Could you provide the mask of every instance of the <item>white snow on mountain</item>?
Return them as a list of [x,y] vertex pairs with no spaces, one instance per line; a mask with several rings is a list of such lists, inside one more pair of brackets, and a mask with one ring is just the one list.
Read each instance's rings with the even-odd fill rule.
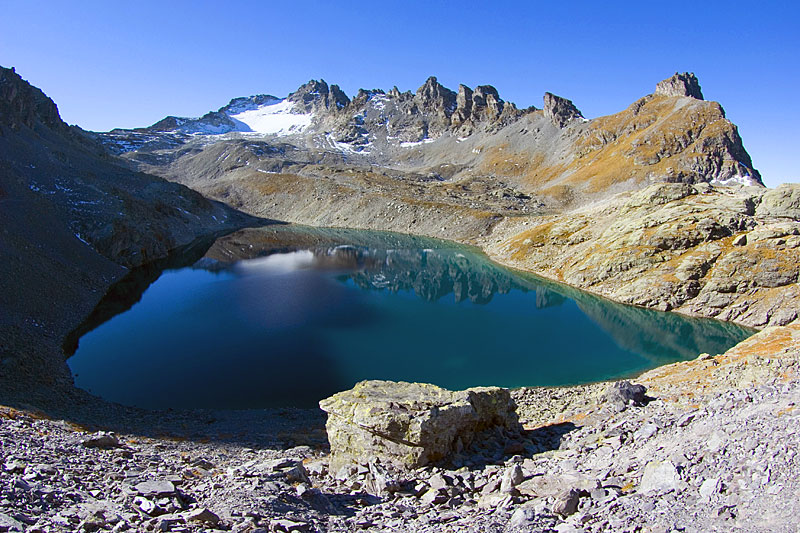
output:
[[757,181],[753,177],[748,174],[742,175],[738,174],[736,175],[724,180],[714,178],[711,182],[712,185],[717,185],[728,186],[732,185],[753,186],[758,185]]
[[265,105],[228,116],[237,123],[237,131],[252,132],[264,134],[271,134],[284,135],[301,132],[311,124],[312,114],[302,114],[292,113],[295,103],[283,100],[278,103]]

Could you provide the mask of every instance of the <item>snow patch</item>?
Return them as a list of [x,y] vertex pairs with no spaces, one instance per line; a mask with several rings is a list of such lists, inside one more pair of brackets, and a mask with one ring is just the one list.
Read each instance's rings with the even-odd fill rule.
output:
[[737,185],[748,186],[752,186],[757,185],[757,181],[748,174],[742,175],[737,174],[725,180],[715,179],[710,182],[713,185],[728,186]]
[[244,132],[254,132],[264,134],[287,135],[301,132],[311,124],[312,114],[300,114],[292,112],[296,104],[283,99],[280,103],[264,105],[228,116],[237,123],[237,130]]
[[420,141],[410,142],[402,142],[401,141],[400,146],[405,148],[423,145],[424,144],[428,144],[436,141],[434,140],[436,139],[427,139],[427,138]]

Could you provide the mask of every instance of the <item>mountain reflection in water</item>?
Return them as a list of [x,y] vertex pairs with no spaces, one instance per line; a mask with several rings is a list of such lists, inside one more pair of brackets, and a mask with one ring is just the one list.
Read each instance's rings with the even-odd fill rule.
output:
[[[538,309],[559,306],[572,300],[594,322],[610,335],[621,348],[641,354],[656,366],[677,360],[692,358],[702,353],[719,354],[751,335],[754,331],[729,323],[706,319],[693,319],[674,313],[662,312],[621,304],[526,273],[509,269],[492,262],[483,254],[471,248],[443,241],[435,241],[417,237],[377,232],[306,228],[319,234],[314,242],[303,241],[303,255],[305,264],[298,267],[342,272],[337,279],[348,280],[363,290],[407,291],[426,301],[435,302],[452,294],[456,304],[468,300],[475,304],[488,304],[496,294],[503,295],[515,290],[524,293],[534,293],[533,304]],[[272,241],[262,242],[257,236],[262,230],[245,230],[217,241],[206,257],[239,261],[260,257],[277,259],[285,256],[294,257],[286,246],[294,241],[289,237],[277,250]],[[238,245],[238,254],[231,251],[231,244],[242,234],[246,235],[247,246]],[[227,268],[224,261],[212,260],[198,264],[213,268]],[[365,235],[369,237],[358,245],[330,245],[325,243],[364,239]],[[291,235],[292,228],[267,231]],[[440,248],[419,248],[426,243],[435,242]]]
[[[431,382],[453,389],[479,385],[560,385],[620,377],[703,353],[721,353],[753,332],[730,324],[620,305],[589,294],[496,265],[474,249],[446,242],[387,233],[285,226],[245,230],[219,239],[193,267],[167,271],[147,289],[154,276],[148,275],[137,293],[135,280],[126,280],[125,291],[112,291],[100,310],[131,308],[82,337],[76,354],[69,360],[77,385],[113,401],[147,407],[222,407],[314,406],[318,400],[368,378]],[[122,293],[130,302],[118,301]]]

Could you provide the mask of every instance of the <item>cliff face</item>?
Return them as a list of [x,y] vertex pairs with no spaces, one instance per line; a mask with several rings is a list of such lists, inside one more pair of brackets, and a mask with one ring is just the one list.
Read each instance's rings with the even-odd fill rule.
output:
[[242,225],[248,218],[183,186],[124,167],[81,129],[68,126],[60,119],[56,105],[40,91],[23,80],[14,70],[0,68],[0,267],[0,310],[0,377],[27,375],[51,380],[64,370],[60,344],[65,334],[85,317],[110,285],[129,269],[150,263],[206,234]]

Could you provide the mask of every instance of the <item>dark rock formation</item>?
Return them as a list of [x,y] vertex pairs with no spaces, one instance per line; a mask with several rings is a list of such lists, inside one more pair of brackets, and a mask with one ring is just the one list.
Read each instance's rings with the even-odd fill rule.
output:
[[56,104],[39,89],[27,83],[16,73],[14,68],[7,69],[0,67],[0,129],[4,126],[17,130],[24,125],[32,129],[38,124],[64,132],[69,128],[61,119]]
[[323,80],[311,80],[303,85],[296,91],[289,95],[287,99],[296,104],[298,110],[304,113],[309,113],[323,111],[335,111],[345,107],[351,102],[345,94],[337,85],[330,86]]
[[702,100],[704,100],[698,80],[694,73],[675,73],[673,76],[658,83],[654,94],[666,96],[686,96]]
[[579,118],[583,118],[582,114],[572,102],[572,101],[555,95],[547,91],[544,96],[544,112],[546,117],[550,119],[553,124],[560,128],[562,128],[573,119]]

